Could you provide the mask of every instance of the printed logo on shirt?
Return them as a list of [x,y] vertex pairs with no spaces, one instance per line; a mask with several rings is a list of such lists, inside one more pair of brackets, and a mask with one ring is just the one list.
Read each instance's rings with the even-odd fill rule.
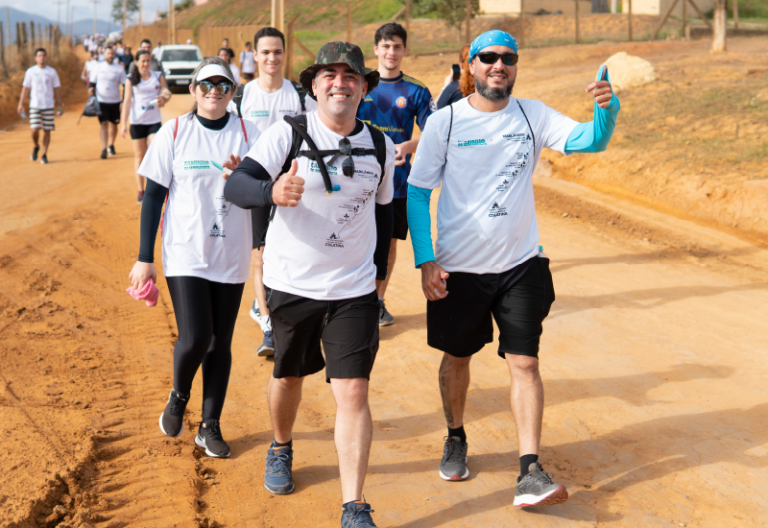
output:
[[211,237],[217,237],[224,238],[225,236],[224,230],[216,223],[214,223],[209,235]]
[[407,99],[403,96],[399,96],[395,101],[396,106],[399,108],[405,108],[407,104]]
[[[339,173],[337,167],[330,165],[326,165],[326,169],[330,177],[331,176],[335,176]],[[314,161],[310,161],[310,166],[309,168],[310,172],[321,173],[318,164]]]
[[481,139],[474,139],[472,140],[458,140],[458,147],[479,146],[490,144],[491,140]]
[[[396,127],[388,126],[381,126],[374,124],[371,125],[378,130],[385,133],[404,133],[406,129]],[[366,123],[371,124],[369,121],[365,121]]]
[[496,187],[496,191],[501,192],[506,192],[511,186],[512,179],[510,178],[505,178],[503,182],[501,184]]
[[279,115],[280,114],[293,116],[297,115],[297,111],[296,110],[288,109],[286,110],[278,110]]
[[525,133],[521,132],[522,133],[504,134],[503,137],[505,140],[515,142],[527,142],[531,140],[531,137],[529,133]]
[[269,111],[267,110],[252,110],[250,113],[250,117],[253,118],[268,118],[269,116]]
[[344,241],[334,231],[326,240],[325,247],[331,247],[344,248]]
[[207,170],[211,168],[209,161],[205,160],[190,160],[184,162],[184,170]]
[[506,208],[499,205],[498,202],[494,202],[492,206],[490,207],[488,216],[492,218],[495,217],[507,216]]

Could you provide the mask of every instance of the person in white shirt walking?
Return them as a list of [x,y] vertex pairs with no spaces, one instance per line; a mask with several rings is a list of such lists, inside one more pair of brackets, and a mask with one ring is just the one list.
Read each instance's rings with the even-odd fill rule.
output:
[[[209,457],[228,458],[231,450],[223,437],[220,423],[232,364],[231,343],[245,282],[249,272],[249,244],[251,237],[249,212],[231,204],[224,196],[224,168],[233,170],[255,143],[260,133],[255,126],[227,112],[226,107],[234,92],[234,78],[227,64],[217,58],[210,57],[203,60],[193,73],[190,91],[196,101],[192,111],[166,123],[150,146],[138,172],[148,180],[141,215],[141,240],[138,260],[130,274],[131,285],[139,289],[148,281],[158,279],[154,263],[154,248],[158,227],[163,217],[163,271],[170,293],[179,333],[173,352],[174,376],[173,388],[159,421],[160,430],[167,436],[176,437],[183,431],[185,410],[191,395],[193,381],[200,368],[203,376],[202,419],[195,442]],[[167,196],[164,219],[162,211]]]
[[[230,111],[252,122],[263,132],[286,115],[293,117],[317,110],[317,105],[314,100],[308,97],[306,91],[301,85],[284,78],[282,74],[285,57],[285,39],[283,33],[273,27],[266,27],[259,30],[254,36],[255,52],[259,75],[255,82],[246,84],[238,88],[234,99],[230,106]],[[267,225],[262,215],[252,214],[253,230],[252,273],[255,296],[250,315],[261,327],[264,336],[263,341],[256,351],[259,356],[271,356],[274,352],[274,340],[263,281],[263,254]]]
[[228,180],[224,196],[240,207],[277,206],[267,236],[268,242],[264,257],[264,277],[275,336],[275,364],[268,388],[268,400],[274,433],[273,442],[267,453],[264,485],[269,492],[280,495],[294,491],[292,472],[292,433],[305,377],[324,369],[337,405],[335,436],[342,492],[342,527],[374,527],[370,505],[361,500],[371,445],[372,425],[368,399],[369,381],[379,343],[376,280],[387,274],[387,257],[392,234],[392,206],[395,148],[390,138],[354,117],[363,97],[378,84],[379,72],[366,68],[361,48],[345,42],[330,42],[321,48],[314,63],[299,75],[305,91],[318,101],[318,111],[275,123],[262,136]]
[[218,57],[227,62],[229,65],[235,78],[236,83],[239,85],[241,84],[241,79],[240,72],[239,68],[232,63],[232,59],[233,57],[231,48],[221,48],[218,52]]
[[[152,49],[152,55],[155,59],[156,61],[160,62],[160,60],[162,53],[162,48],[161,50],[162,45],[161,41],[158,41],[156,47]],[[142,46],[144,42],[145,41],[142,41]]]
[[[423,293],[427,299],[427,345],[444,352],[438,378],[448,430],[438,473],[443,480],[460,481],[468,478],[467,457],[468,445],[463,422],[472,356],[493,340],[492,318],[499,328],[498,355],[506,362],[511,378],[511,406],[516,423],[520,469],[514,503],[515,507],[552,505],[565,502],[569,497],[565,486],[553,482],[553,474],[545,472],[539,460],[544,396],[538,358],[542,324],[555,298],[548,257],[541,251],[535,211],[532,176],[543,147],[563,153],[604,151],[611,137],[620,106],[603,67],[596,81],[586,87],[594,96],[594,121],[582,125],[537,101],[511,97],[517,73],[517,43],[510,34],[495,29],[478,36],[469,47],[469,72],[474,75],[476,93],[434,113],[427,122],[409,180],[408,215],[416,266],[421,268]],[[429,203],[432,189],[441,188],[437,211],[437,248],[433,253]]]
[[40,161],[43,165],[48,163],[47,154],[51,136],[51,131],[55,130],[54,116],[55,112],[54,107],[58,106],[58,114],[61,115],[63,107],[59,78],[55,69],[47,65],[47,51],[43,48],[38,48],[35,52],[36,65],[31,67],[26,71],[22,84],[22,89],[17,109],[19,116],[24,114],[24,102],[29,94],[30,99],[29,108],[29,114],[32,139],[34,145],[31,160],[36,161],[40,152],[39,133],[43,129],[42,151]]
[[246,50],[240,52],[240,67],[242,75],[245,80],[245,84],[253,80],[255,75],[256,67],[254,52],[250,41],[245,43]]
[[121,122],[121,135],[125,138],[130,118],[130,135],[132,140],[135,158],[136,181],[138,190],[137,203],[142,203],[144,195],[145,179],[137,173],[148,147],[148,144],[159,130],[161,125],[161,114],[160,110],[168,99],[160,94],[164,88],[169,96],[165,79],[160,72],[150,71],[151,53],[143,49],[138,51],[134,62],[136,66],[126,81],[125,92],[125,98],[122,109]]
[[115,60],[115,51],[111,46],[107,46],[104,51],[105,60],[97,66],[94,76],[95,81],[90,84],[89,95],[96,95],[100,107],[101,113],[98,118],[100,123],[100,138],[102,146],[101,159],[106,159],[108,155],[115,156],[114,140],[117,134],[117,126],[120,122],[122,98],[120,91],[120,86],[125,86],[126,74],[122,65]]
[[84,67],[81,73],[81,78],[85,83],[87,88],[91,83],[95,83],[95,79],[93,76],[96,67],[99,63],[95,53],[91,51],[89,60],[85,62]]

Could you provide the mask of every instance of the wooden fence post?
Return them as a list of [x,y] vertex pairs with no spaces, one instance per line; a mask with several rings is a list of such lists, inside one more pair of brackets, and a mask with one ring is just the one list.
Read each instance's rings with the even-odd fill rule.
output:
[[0,63],[2,67],[2,71],[3,77],[8,78],[8,73],[6,65],[5,56],[5,43],[3,23],[0,21]]
[[579,16],[580,12],[579,7],[579,0],[575,0],[575,40],[576,44],[580,44],[579,23]]
[[29,51],[31,54],[35,46],[36,39],[34,22],[30,22],[29,27],[30,25],[29,46]]
[[471,20],[472,4],[472,0],[467,0],[465,9],[466,11],[466,35],[465,39],[467,44],[471,44],[472,40],[471,35]]
[[678,0],[674,0],[670,5],[667,11],[658,24],[650,40],[656,40],[661,28],[670,15],[672,11],[677,4]]
[[633,40],[632,13],[632,0],[628,0],[628,40],[631,41]]
[[732,10],[733,8],[734,29],[738,30],[739,26],[738,9],[738,0],[731,0],[733,1]]
[[350,43],[352,42],[352,19],[351,15],[352,11],[351,4],[351,0],[347,0],[347,6],[346,29],[346,41]]
[[684,39],[687,39],[687,0],[683,0],[682,11],[682,34]]
[[411,32],[410,31],[410,0],[405,0],[405,28],[407,33]]
[[294,38],[294,25],[300,15],[297,13],[289,22],[287,28],[287,55],[286,59],[287,69],[287,78],[292,81],[296,79],[293,72],[294,50],[293,44]]
[[520,23],[521,27],[520,32],[520,48],[525,47],[525,36],[526,38],[525,31],[525,0],[520,0],[521,4]]

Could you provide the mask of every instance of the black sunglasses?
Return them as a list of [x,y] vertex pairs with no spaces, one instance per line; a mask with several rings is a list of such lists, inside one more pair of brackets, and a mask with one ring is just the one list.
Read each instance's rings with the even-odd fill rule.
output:
[[200,82],[196,84],[198,85],[203,93],[207,93],[215,88],[218,93],[223,95],[229,93],[229,91],[233,89],[233,83],[226,81],[222,81],[216,84],[215,84],[210,81],[205,80]]
[[476,54],[481,63],[488,64],[495,64],[500,58],[503,64],[507,66],[511,66],[515,65],[518,61],[518,55],[514,53],[505,53],[501,54],[493,52],[484,52]]
[[346,137],[339,140],[339,151],[342,155],[349,156],[342,162],[342,171],[345,176],[350,177],[354,176],[355,169],[355,165],[352,156],[352,149],[351,142]]

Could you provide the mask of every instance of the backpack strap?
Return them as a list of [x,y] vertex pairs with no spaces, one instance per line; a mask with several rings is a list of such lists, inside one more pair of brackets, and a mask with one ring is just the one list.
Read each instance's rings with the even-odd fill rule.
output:
[[235,103],[238,117],[242,119],[241,106],[244,90],[244,85],[237,85],[233,98],[233,102]]
[[386,139],[383,132],[380,131],[370,124],[366,122],[366,125],[371,135],[374,146],[375,154],[378,163],[379,163],[381,170],[381,175],[378,186],[380,186],[384,178],[386,161]]
[[535,157],[536,148],[536,144],[535,135],[530,123],[518,99],[516,101],[526,121],[531,132],[532,140],[533,140],[534,156]]
[[302,113],[306,113],[306,105],[305,101],[308,94],[304,87],[300,84],[294,81],[290,81],[297,93],[299,97]]
[[449,105],[450,111],[450,117],[449,128],[447,138],[446,146],[445,163],[447,163],[447,158],[448,150],[450,143],[450,138],[452,129],[453,115],[454,114],[452,105],[453,104]]
[[338,185],[334,186],[331,181],[321,154],[315,143],[308,133],[307,128],[306,115],[301,115],[294,118],[285,114],[284,119],[294,130],[294,139],[292,147],[292,152],[295,148],[297,143],[301,146],[301,141],[295,141],[295,133],[309,146],[310,150],[304,152],[308,152],[307,157],[314,160],[317,164],[326,188],[326,193],[330,195],[334,190],[338,191],[340,188]]
[[241,126],[245,139],[246,145],[248,141],[248,137],[245,125],[244,126],[244,121],[241,117],[240,119],[240,122]]

